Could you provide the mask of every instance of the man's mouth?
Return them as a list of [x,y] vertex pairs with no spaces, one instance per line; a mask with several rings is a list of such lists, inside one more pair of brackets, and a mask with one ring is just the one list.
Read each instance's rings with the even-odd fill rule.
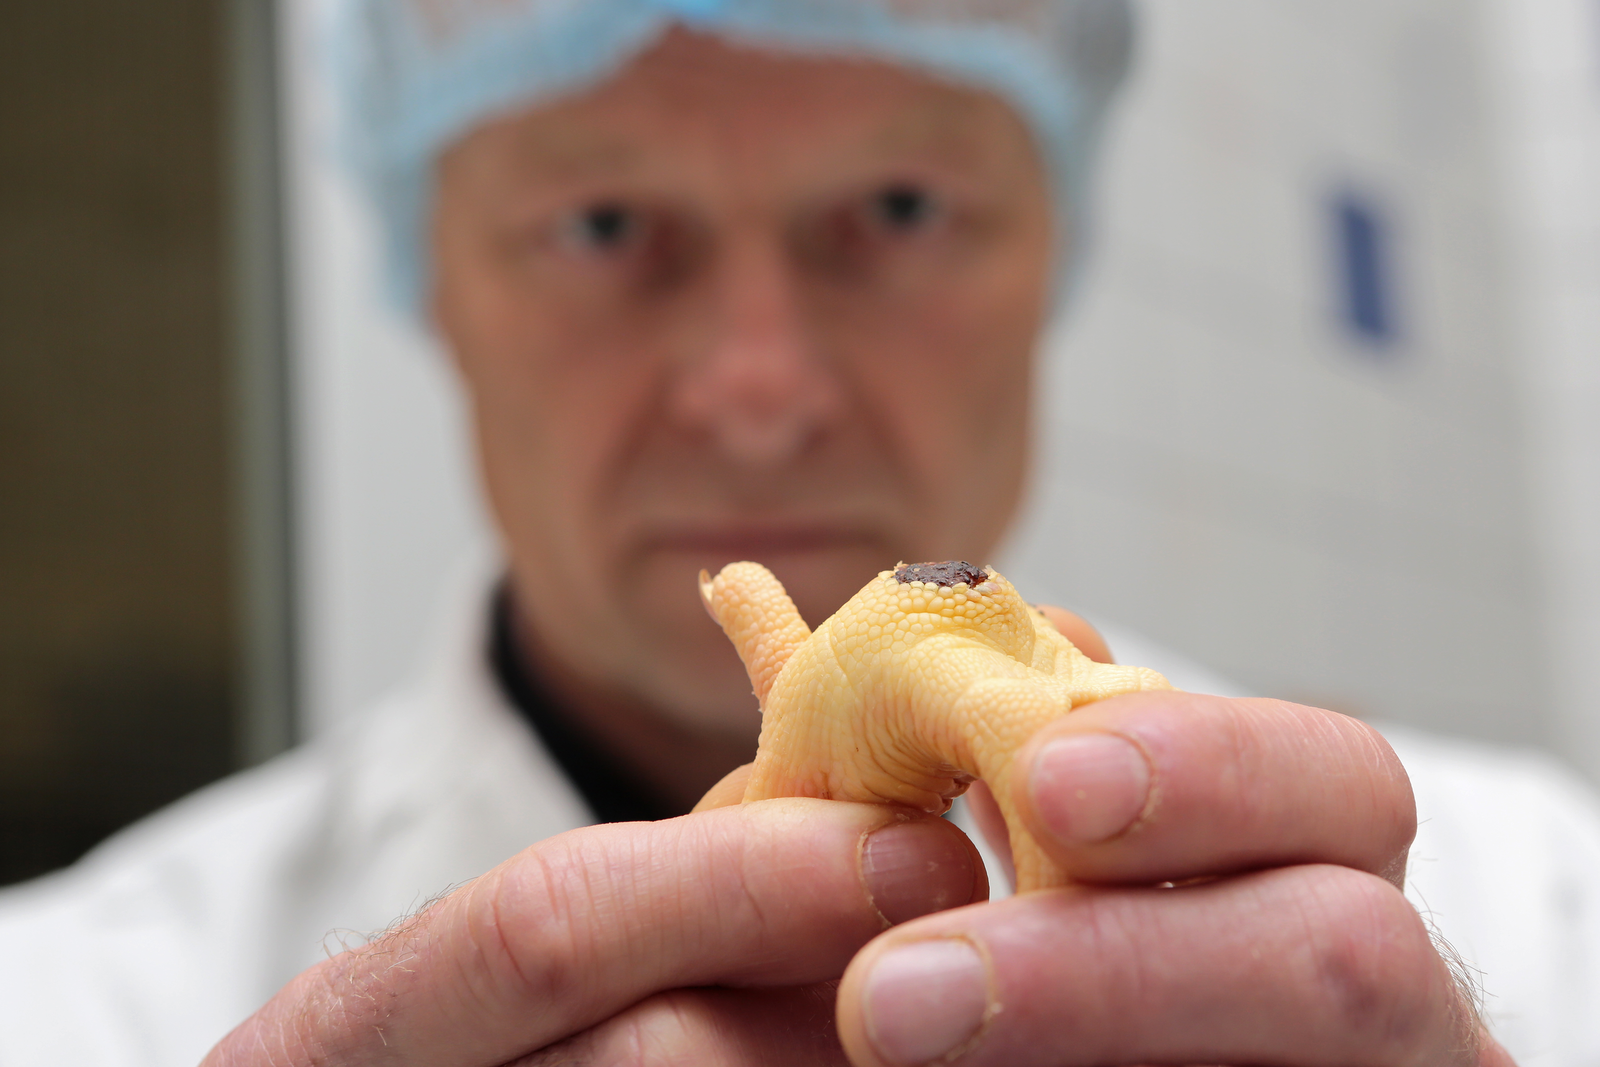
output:
[[883,536],[866,528],[835,525],[740,523],[682,527],[652,532],[643,539],[643,547],[648,551],[718,558],[727,561],[743,559],[759,560],[777,556],[816,553],[884,544]]

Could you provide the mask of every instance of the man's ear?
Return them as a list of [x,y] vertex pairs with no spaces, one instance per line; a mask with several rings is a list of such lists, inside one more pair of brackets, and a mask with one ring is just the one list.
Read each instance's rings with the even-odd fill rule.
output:
[[452,328],[452,320],[448,312],[448,301],[439,280],[435,277],[429,283],[425,299],[426,329],[432,333],[449,364],[449,369],[459,374],[463,371],[458,351],[457,339]]

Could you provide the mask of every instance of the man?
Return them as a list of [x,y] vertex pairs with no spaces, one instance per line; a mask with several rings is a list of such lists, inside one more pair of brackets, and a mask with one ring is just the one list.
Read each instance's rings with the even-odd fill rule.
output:
[[[206,1063],[615,1064],[1509,1063],[1402,892],[1416,812],[1405,768],[1378,734],[1351,719],[1272,701],[1151,693],[1090,706],[1040,732],[1020,756],[1021,805],[1033,831],[1084,884],[985,905],[987,878],[970,842],[943,819],[820,799],[731,804],[759,724],[746,677],[695,597],[694,573],[742,557],[771,564],[813,624],[896,559],[985,558],[1011,519],[1025,478],[1034,348],[1080,228],[1081,174],[1099,107],[1116,73],[1100,45],[1124,28],[1118,3],[741,3],[427,3],[358,5],[369,76],[353,82],[370,137],[360,156],[389,226],[399,281],[444,336],[470,394],[484,482],[505,548],[502,591],[476,593],[437,668],[353,733],[186,802],[0,912],[0,944],[17,945],[0,1004],[3,1062],[181,1063],[257,1007]],[[1497,793],[1493,804],[1460,800],[1447,824],[1476,831],[1488,810],[1515,811],[1543,866],[1497,882],[1487,863],[1453,861],[1452,883],[1515,890],[1500,919],[1565,994],[1596,1001],[1591,969],[1551,961],[1596,944],[1585,901],[1600,854],[1587,799],[1537,768],[1456,760],[1424,746],[1412,770]],[[327,927],[375,928],[410,910],[388,933],[306,969],[309,944]],[[1563,947],[1538,920],[1550,892],[1574,893]],[[1056,625],[1100,659],[1107,651],[1083,621],[1055,612]],[[1510,856],[1516,829],[1483,847]]]

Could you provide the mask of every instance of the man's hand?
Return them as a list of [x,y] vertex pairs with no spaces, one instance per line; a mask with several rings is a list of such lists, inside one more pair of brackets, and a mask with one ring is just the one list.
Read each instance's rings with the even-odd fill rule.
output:
[[[1416,816],[1408,779],[1385,741],[1355,719],[1279,702],[1152,692],[1089,705],[1040,732],[1021,755],[1017,801],[1033,832],[1084,884],[931,915],[987,896],[987,884],[968,842],[944,822],[862,805],[793,799],[738,806],[746,767],[731,775],[686,819],[583,829],[537,845],[375,942],[307,971],[210,1054],[208,1067],[250,1064],[669,1065],[842,1064],[883,1067],[930,1063],[1018,1067],[1121,1063],[1426,1064],[1509,1067],[1400,890]],[[1109,658],[1097,635],[1076,617],[1051,611],[1058,628],[1094,659]]]
[[944,820],[867,805],[791,799],[715,809],[668,821],[589,827],[537,844],[367,946],[341,954],[301,974],[209,1054],[204,1067],[384,1064],[491,1067],[502,1064],[823,1064],[844,1062],[831,1019],[835,981],[855,951],[890,924],[987,897],[987,880],[971,842]]
[[[1089,705],[1039,732],[1020,756],[1017,800],[1031,831],[1083,885],[930,916],[881,936],[852,962],[840,989],[838,1020],[843,1043],[857,1067],[898,1067],[928,1063],[1017,1067],[1139,1063],[1402,1064],[1509,1064],[1509,1058],[1480,1028],[1470,1003],[1401,890],[1416,815],[1408,778],[1388,745],[1371,728],[1345,716],[1275,701],[1149,692]],[[1092,640],[1076,618],[1055,616],[1058,626],[1083,648]]]

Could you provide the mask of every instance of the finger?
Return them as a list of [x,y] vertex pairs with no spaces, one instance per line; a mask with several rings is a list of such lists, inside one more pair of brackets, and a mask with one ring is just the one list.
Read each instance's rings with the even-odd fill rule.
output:
[[1056,630],[1093,661],[1107,664],[1116,663],[1104,639],[1096,629],[1080,616],[1065,609],[1050,605],[1038,605],[1039,609]]
[[206,1064],[417,1063],[435,1066],[503,1063],[596,1024],[659,990],[702,985],[795,985],[835,978],[856,949],[891,923],[987,896],[981,862],[967,837],[942,820],[878,806],[802,799],[734,806],[663,822],[598,825],[541,842],[370,945],[342,954],[300,976],[213,1051]]
[[[986,783],[979,781],[973,783],[966,795],[967,806],[985,840],[999,860],[1003,872],[1012,886],[1017,882],[1011,850],[1009,833],[998,805]],[[1059,607],[1045,604],[1036,606],[1054,628],[1094,662],[1111,664],[1115,661],[1104,639],[1094,627],[1079,615]]]
[[1480,1027],[1478,1033],[1478,1067],[1517,1067],[1515,1060],[1493,1037],[1485,1027]]
[[1235,699],[1169,692],[1130,695],[1088,705],[1038,731],[1018,754],[1013,797],[1025,825],[1055,861],[1080,881],[1149,883],[1309,862],[1334,863],[1381,875],[1400,887],[1417,820],[1409,779],[1394,752],[1375,730],[1352,718],[1280,701]]
[[1476,1022],[1418,915],[1399,891],[1381,879],[1341,867],[1317,866],[1270,871],[1183,889],[1050,890],[920,920],[880,937],[851,964],[840,987],[838,1015],[842,1040],[856,1067],[899,1067],[924,1063],[1056,1067],[1124,1063],[1270,1063],[1290,1067],[1472,1064]]
[[721,779],[710,789],[692,809],[692,814],[738,804],[742,802],[748,780],[754,763],[747,763],[736,768]]
[[656,995],[585,1032],[515,1061],[505,1067],[568,1067],[621,1064],[636,1067],[844,1067],[848,1064],[833,1021],[837,981],[777,990],[692,989],[670,991]]

